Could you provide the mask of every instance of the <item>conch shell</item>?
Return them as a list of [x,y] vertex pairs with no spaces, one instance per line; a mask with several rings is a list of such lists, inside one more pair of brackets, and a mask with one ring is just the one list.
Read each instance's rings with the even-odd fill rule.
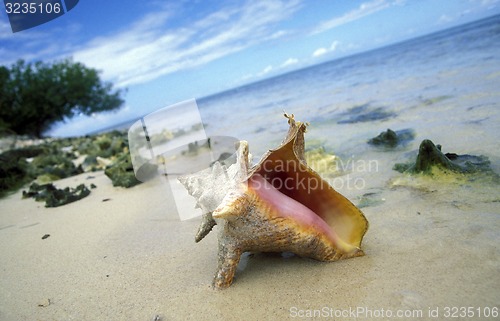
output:
[[286,137],[279,148],[267,152],[256,166],[250,167],[248,144],[244,141],[240,142],[237,153],[237,162],[229,167],[223,176],[219,163],[204,172],[180,178],[181,182],[197,200],[199,206],[206,212],[196,238],[197,242],[210,232],[214,224],[219,226],[218,268],[213,283],[216,288],[225,288],[231,285],[241,255],[245,252],[288,252],[322,261],[331,261],[365,255],[360,246],[368,227],[368,222],[362,212],[343,196],[337,192],[324,180],[306,164],[304,153],[304,134],[306,130],[306,124],[294,120],[294,116],[285,114],[290,126]]

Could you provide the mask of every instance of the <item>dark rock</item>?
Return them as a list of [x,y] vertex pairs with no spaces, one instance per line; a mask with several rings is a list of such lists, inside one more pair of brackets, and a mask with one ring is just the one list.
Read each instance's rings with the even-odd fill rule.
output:
[[24,148],[5,151],[0,156],[0,197],[5,195],[10,191],[16,190],[36,177],[30,170],[30,165],[26,160],[26,158],[31,158],[44,153],[45,149],[38,147],[27,147],[29,148]]
[[441,152],[440,148],[436,147],[432,141],[426,139],[422,141],[419,148],[419,152],[414,166],[411,170],[414,172],[429,172],[433,166],[436,166],[456,172],[462,172],[463,170],[461,167],[455,164],[445,155]]
[[355,106],[340,115],[342,119],[338,121],[338,124],[346,124],[362,122],[367,122],[381,120],[385,120],[396,116],[396,114],[392,112],[388,111],[383,107],[372,107],[369,103],[361,105]]
[[41,154],[33,159],[31,166],[31,173],[34,178],[40,175],[51,175],[55,179],[59,179],[68,177],[83,173],[83,168],[75,166],[71,159],[61,154]]
[[377,136],[368,140],[368,144],[376,146],[384,147],[389,148],[393,148],[399,145],[405,145],[409,142],[414,139],[415,135],[412,129],[407,129],[396,131],[390,130],[392,129],[387,129],[387,131],[381,133]]
[[128,188],[136,185],[142,183],[136,178],[130,156],[129,152],[119,157],[112,165],[108,166],[105,170],[105,175],[112,180],[113,186],[119,186]]
[[[85,172],[100,170],[104,170],[104,165],[97,163],[97,156],[110,160],[116,160],[120,169],[107,169],[107,175],[115,177],[114,185],[130,187],[140,182],[133,177],[132,164],[124,160],[130,158],[129,154],[127,133],[115,131],[108,133],[91,136],[47,140],[39,145],[20,149],[9,150],[0,154],[0,197],[18,189],[24,185],[36,179],[39,184],[79,174]],[[79,166],[74,166],[74,160],[85,155],[83,163]],[[151,166],[146,166],[142,171],[152,171]],[[28,162],[26,158],[33,158]]]
[[437,167],[443,170],[459,173],[491,172],[493,175],[497,175],[490,169],[490,163],[487,157],[483,156],[464,155],[460,155],[453,153],[442,153],[440,145],[435,145],[432,141],[425,139],[420,145],[418,154],[415,163],[407,163],[409,164],[399,163],[394,165],[393,169],[400,172],[419,173],[430,174],[433,167]]
[[58,189],[52,184],[48,184],[40,185],[36,183],[32,183],[30,186],[28,191],[23,191],[23,198],[35,198],[36,201],[45,201],[45,207],[56,207],[60,206],[82,199],[90,194],[90,190],[83,184],[78,185],[76,188],[71,188],[67,187],[63,189]]

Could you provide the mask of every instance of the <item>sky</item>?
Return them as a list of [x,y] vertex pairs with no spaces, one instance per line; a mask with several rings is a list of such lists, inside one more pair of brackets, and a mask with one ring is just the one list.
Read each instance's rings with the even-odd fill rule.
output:
[[10,66],[17,60],[52,62],[68,58],[100,71],[101,80],[113,83],[114,88],[124,90],[124,106],[118,111],[78,117],[56,125],[48,134],[55,136],[78,136],[122,122],[134,119],[166,106],[192,98],[199,98],[327,61],[388,45],[494,15],[500,14],[500,0],[283,0],[241,1],[207,0],[193,1],[81,0],[76,7],[59,18],[28,30],[12,33],[4,8],[0,4],[0,65]]

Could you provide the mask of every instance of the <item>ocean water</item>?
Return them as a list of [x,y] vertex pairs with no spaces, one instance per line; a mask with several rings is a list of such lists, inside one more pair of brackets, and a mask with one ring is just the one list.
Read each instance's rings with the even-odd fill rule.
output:
[[427,138],[443,145],[443,151],[486,155],[491,159],[493,168],[498,172],[500,168],[500,14],[486,19],[394,45],[325,63],[231,90],[198,100],[199,109],[208,135],[228,135],[249,141],[251,153],[257,158],[267,150],[278,146],[285,135],[288,126],[283,111],[294,114],[296,119],[310,123],[306,137],[306,148],[319,145],[342,157],[355,159],[384,157],[365,142],[388,128],[395,130],[411,128],[417,136],[404,150],[416,150],[422,139]]

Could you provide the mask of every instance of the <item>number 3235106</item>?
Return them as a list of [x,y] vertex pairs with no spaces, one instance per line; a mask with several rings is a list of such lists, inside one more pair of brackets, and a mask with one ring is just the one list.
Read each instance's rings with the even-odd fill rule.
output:
[[499,311],[498,307],[444,307],[444,318],[470,318],[474,317],[479,318],[497,318],[499,315]]
[[49,14],[53,13],[57,14],[61,12],[61,4],[57,2],[55,3],[45,2],[47,3],[31,3],[27,2],[19,3],[5,3],[6,11],[7,14]]

